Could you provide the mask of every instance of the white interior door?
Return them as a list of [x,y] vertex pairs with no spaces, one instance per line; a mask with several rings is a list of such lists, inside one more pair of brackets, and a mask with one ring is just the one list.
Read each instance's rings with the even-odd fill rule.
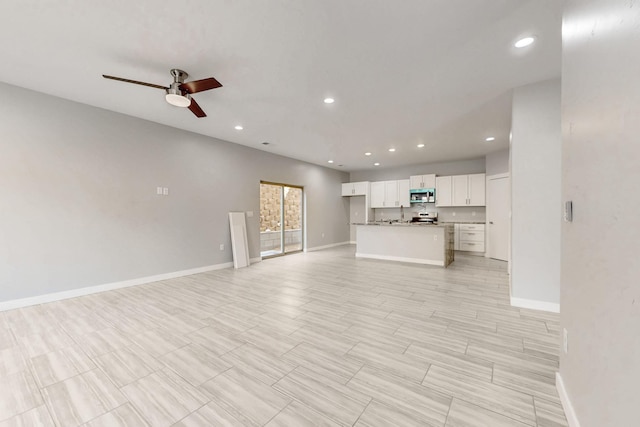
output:
[[495,259],[508,261],[510,232],[510,220],[509,216],[510,208],[509,194],[510,188],[509,176],[502,176],[490,177],[487,180],[487,198],[486,202],[487,222],[487,256]]

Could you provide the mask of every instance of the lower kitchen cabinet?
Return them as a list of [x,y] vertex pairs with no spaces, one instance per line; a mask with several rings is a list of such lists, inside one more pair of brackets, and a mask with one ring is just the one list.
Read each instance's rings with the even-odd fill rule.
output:
[[474,252],[485,252],[485,224],[456,224],[455,230],[457,233],[455,240],[458,250]]

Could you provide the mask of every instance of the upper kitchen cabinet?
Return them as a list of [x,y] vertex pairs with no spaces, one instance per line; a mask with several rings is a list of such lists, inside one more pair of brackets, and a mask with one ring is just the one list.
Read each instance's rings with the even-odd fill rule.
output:
[[408,180],[387,181],[373,182],[371,184],[371,208],[390,208],[403,206],[408,208],[410,204],[409,187],[411,182]]
[[429,174],[427,175],[418,175],[410,177],[410,190],[421,189],[427,189],[436,188],[436,174]]
[[436,207],[479,206],[485,206],[485,174],[473,174],[469,175],[445,176],[436,178]]
[[447,207],[452,206],[452,176],[438,176],[436,179],[436,196],[436,207]]
[[363,182],[343,183],[342,186],[342,196],[368,196],[369,194],[370,183],[367,181]]
[[461,175],[452,177],[452,206],[486,206],[485,197],[485,174],[472,174],[470,175]]

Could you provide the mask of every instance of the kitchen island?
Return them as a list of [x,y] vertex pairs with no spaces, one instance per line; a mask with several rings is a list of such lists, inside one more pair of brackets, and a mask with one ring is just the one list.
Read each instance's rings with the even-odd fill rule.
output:
[[356,247],[356,257],[377,259],[434,265],[446,267],[454,260],[453,236],[454,230],[453,224],[439,224],[397,223],[381,223],[357,224]]

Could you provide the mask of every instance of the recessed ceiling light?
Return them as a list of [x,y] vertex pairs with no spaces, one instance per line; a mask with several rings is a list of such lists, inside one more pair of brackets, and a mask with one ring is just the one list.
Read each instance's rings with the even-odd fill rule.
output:
[[535,38],[533,37],[525,37],[515,42],[514,46],[517,48],[522,48],[531,45],[533,42],[534,44]]
[[334,98],[331,98],[329,97],[324,99],[324,103],[329,104],[331,104],[335,102]]
[[391,148],[387,151],[391,152],[395,152],[397,150],[395,148]]
[[381,164],[377,162],[373,164],[375,165],[373,166],[378,166]]
[[484,140],[487,142],[490,142],[495,140],[495,137],[488,137]]
[[418,148],[422,148],[426,145],[424,144],[420,143],[422,144],[418,144],[417,146]]
[[235,128],[237,130],[243,130],[243,126],[239,125],[236,125]]
[[335,162],[332,160],[328,160],[328,163],[332,163],[331,164]]
[[365,156],[370,156],[373,154],[371,152],[367,152],[366,151]]

